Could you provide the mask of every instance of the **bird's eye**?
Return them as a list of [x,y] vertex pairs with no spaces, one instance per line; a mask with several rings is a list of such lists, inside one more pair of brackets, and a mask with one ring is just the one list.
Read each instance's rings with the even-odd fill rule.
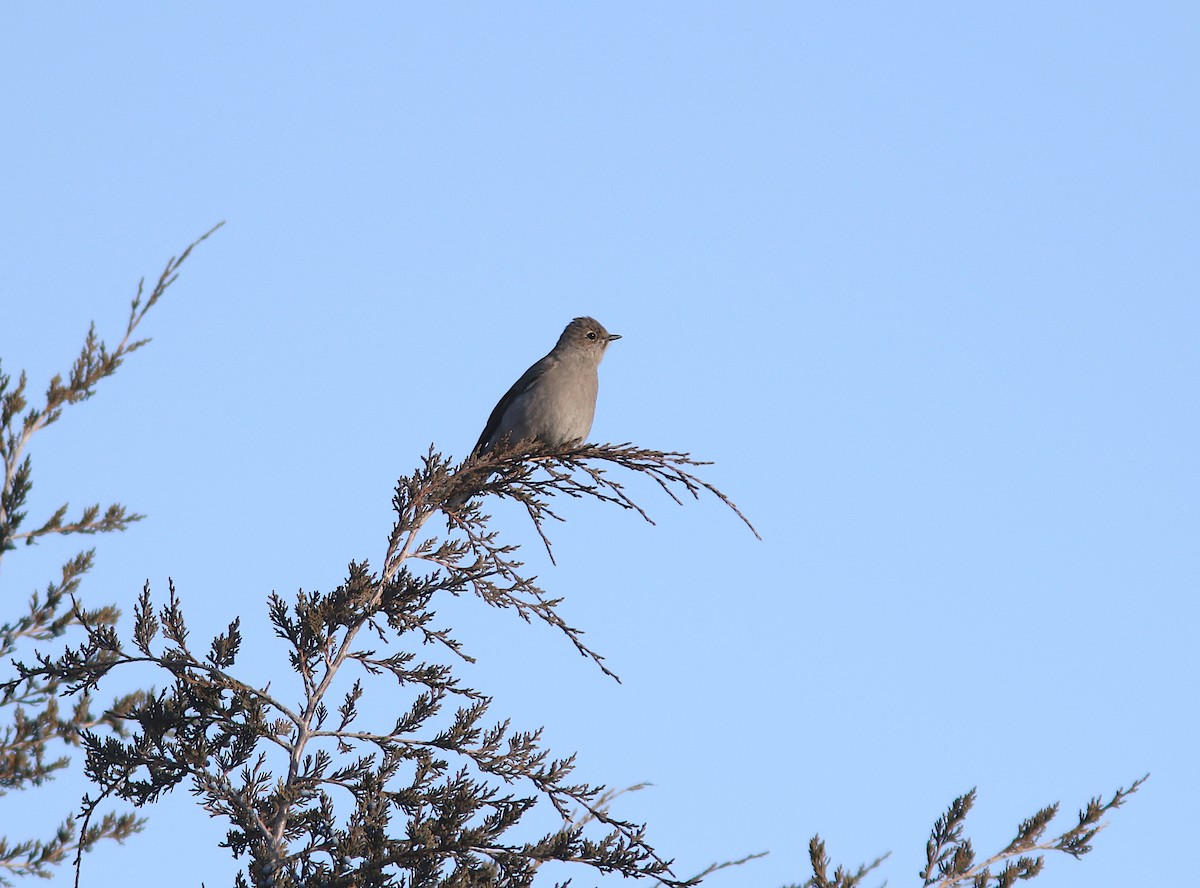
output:
[[597,339],[597,335],[595,331],[590,331],[586,334],[588,339],[594,341]]

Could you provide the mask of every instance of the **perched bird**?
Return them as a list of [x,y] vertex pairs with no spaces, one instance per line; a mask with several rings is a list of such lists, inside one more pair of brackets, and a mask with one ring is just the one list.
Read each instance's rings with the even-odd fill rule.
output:
[[[622,337],[610,333],[594,318],[580,316],[567,325],[553,349],[524,373],[495,406],[470,456],[475,457],[503,444],[513,445],[526,439],[552,447],[585,440],[592,426],[598,389],[598,367],[609,344]],[[461,505],[466,499],[460,495],[451,499],[450,506]]]
[[609,343],[622,337],[610,333],[597,321],[589,317],[579,317],[569,323],[550,352],[527,370],[499,401],[491,413],[471,455],[481,454],[506,441],[512,445],[527,438],[552,447],[585,439],[592,427],[598,389],[598,367]]

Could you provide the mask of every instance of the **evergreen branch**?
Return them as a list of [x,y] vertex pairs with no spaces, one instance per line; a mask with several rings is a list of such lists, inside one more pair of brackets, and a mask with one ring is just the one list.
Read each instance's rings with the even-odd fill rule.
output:
[[[1102,819],[1104,815],[1121,806],[1149,778],[1148,773],[1132,783],[1128,789],[1118,788],[1107,803],[1097,796],[1080,812],[1077,824],[1056,837],[1044,837],[1059,808],[1058,802],[1047,806],[1019,824],[1015,838],[1003,849],[978,864],[969,839],[963,837],[963,821],[975,802],[975,790],[956,799],[935,824],[927,848],[927,866],[920,874],[929,888],[956,888],[969,885],[973,888],[1009,888],[1018,880],[1027,880],[1040,874],[1044,866],[1043,852],[1060,851],[1078,859],[1092,849],[1091,841],[1107,825]],[[1004,867],[994,874],[991,869],[1002,862]]]
[[[449,462],[430,449],[417,471],[399,481],[393,501],[395,516],[378,576],[364,563],[351,563],[346,581],[331,593],[300,592],[291,604],[273,594],[266,609],[276,636],[285,642],[303,699],[296,706],[234,675],[243,640],[239,618],[213,640],[203,655],[190,644],[182,601],[170,582],[166,602],[155,608],[148,584],[136,604],[129,650],[111,626],[76,607],[74,619],[86,629],[87,639],[56,658],[40,655],[33,665],[17,664],[21,681],[53,683],[73,694],[95,688],[112,670],[150,663],[170,676],[166,687],[122,710],[129,739],[82,732],[89,776],[103,791],[97,800],[85,800],[85,816],[107,795],[145,806],[187,780],[207,811],[231,822],[226,847],[249,858],[246,884],[362,884],[364,866],[377,873],[380,885],[394,883],[382,874],[388,867],[409,870],[420,884],[495,884],[464,879],[467,873],[503,875],[511,885],[527,885],[543,860],[573,862],[673,886],[686,885],[647,841],[644,826],[613,817],[610,806],[619,793],[571,780],[575,757],[553,758],[541,743],[541,729],[519,732],[506,721],[486,724],[489,698],[458,683],[448,665],[418,661],[411,647],[396,647],[396,640],[438,645],[460,658],[471,659],[449,632],[433,625],[435,596],[472,591],[489,605],[557,628],[611,675],[557,611],[560,600],[547,597],[516,559],[516,547],[502,544],[475,509],[451,515],[451,537],[429,534],[429,518],[441,512],[461,479]],[[549,514],[546,497],[555,491],[636,507],[620,486],[582,460],[601,458],[633,464],[695,494],[705,487],[686,472],[687,456],[623,448],[581,448],[502,466],[492,484],[510,482],[503,492],[523,499],[539,517]],[[410,700],[389,728],[359,727],[359,702],[378,677],[388,677]],[[549,804],[563,825],[534,842],[508,843],[499,838],[541,800]],[[334,793],[349,793],[355,811],[345,822],[335,817]],[[338,701],[330,697],[348,667],[361,670]],[[358,639],[368,627],[390,652],[365,650]],[[396,835],[387,831],[393,809],[408,813],[408,823]],[[444,865],[451,868],[445,882],[425,878]],[[443,705],[454,698],[461,702],[456,712],[441,716]],[[499,792],[499,786],[524,786],[526,796]],[[408,786],[398,780],[402,764],[412,772]],[[533,480],[528,474],[548,465],[553,470]],[[583,481],[562,468],[581,465]]]
[[[80,853],[89,850],[102,840],[112,839],[121,843],[143,828],[145,821],[129,814],[119,815],[107,813],[98,824],[88,826],[77,835],[73,819],[66,820],[58,828],[53,837],[47,840],[26,840],[12,844],[0,836],[0,870],[14,877],[52,877],[54,867],[65,863],[73,852]],[[0,884],[11,885],[11,881],[0,874]]]
[[[194,249],[222,226],[222,221],[185,248],[182,253],[168,261],[153,290],[143,304],[144,278],[139,282],[123,337],[112,351],[96,335],[94,322],[89,328],[82,350],[73,364],[66,385],[59,374],[51,379],[42,407],[29,408],[25,393],[28,378],[22,373],[15,388],[9,391],[10,377],[0,373],[0,460],[4,464],[3,486],[0,490],[0,559],[19,538],[31,543],[38,537],[51,533],[104,532],[122,529],[142,516],[127,514],[119,503],[106,508],[103,518],[99,518],[100,505],[89,507],[79,521],[62,524],[68,507],[62,506],[39,529],[19,534],[17,530],[27,514],[22,510],[30,487],[31,464],[28,457],[21,459],[32,435],[59,420],[65,407],[91,398],[99,382],[115,373],[127,355],[146,344],[149,340],[134,341],[132,337],[148,311],[165,293],[178,276],[178,270]],[[24,410],[19,429],[15,428],[16,419]]]

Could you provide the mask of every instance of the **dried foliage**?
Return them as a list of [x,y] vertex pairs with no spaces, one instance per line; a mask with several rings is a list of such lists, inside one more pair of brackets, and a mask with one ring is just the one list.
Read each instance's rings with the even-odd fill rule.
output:
[[1028,880],[1039,874],[1044,866],[1044,851],[1058,851],[1078,858],[1092,850],[1092,840],[1106,824],[1102,819],[1107,813],[1121,806],[1147,779],[1148,774],[1132,783],[1128,789],[1118,788],[1107,803],[1100,797],[1094,797],[1080,813],[1076,825],[1049,839],[1045,835],[1059,808],[1058,802],[1043,808],[1019,825],[1014,838],[1004,849],[978,862],[970,839],[964,837],[964,821],[974,804],[976,796],[975,788],[955,799],[944,814],[936,821],[926,848],[927,866],[920,874],[925,888],[1009,888],[1018,880]]
[[[214,232],[215,227],[170,260],[147,296],[144,278],[138,285],[123,338],[111,351],[91,327],[64,384],[61,374],[51,379],[43,402],[31,407],[26,395],[27,377],[21,373],[14,387],[10,376],[0,372],[0,458],[3,464],[3,486],[0,490],[0,560],[21,541],[28,545],[50,535],[90,534],[120,531],[141,518],[119,504],[86,506],[76,517],[68,519],[69,504],[64,504],[37,526],[23,531],[33,466],[26,451],[32,436],[59,420],[67,407],[92,397],[99,382],[113,374],[128,355],[149,341],[132,338],[147,311],[164,295],[192,250]],[[101,715],[93,714],[90,694],[78,694],[68,712],[59,707],[62,682],[55,676],[42,673],[0,684],[0,794],[41,786],[69,764],[69,756],[53,754],[53,744],[78,746],[81,732],[101,729],[123,735],[127,711],[145,701],[139,693],[115,699]],[[78,626],[112,627],[120,614],[113,605],[87,610],[80,603],[80,582],[93,563],[94,552],[84,551],[63,565],[58,581],[31,595],[24,613],[0,626],[0,662],[6,663],[25,644],[51,642]],[[74,817],[68,816],[51,837],[40,839],[0,839],[0,884],[9,884],[4,876],[49,876],[54,866],[108,838],[122,841],[142,826],[134,815],[105,814],[99,822],[77,832]]]
[[[606,463],[650,476],[668,492],[711,492],[736,510],[723,495],[688,471],[697,464],[686,455],[633,448],[589,445],[556,452],[540,449],[492,454],[460,470],[431,448],[416,471],[399,481],[393,500],[395,519],[378,573],[364,563],[351,563],[345,582],[330,593],[302,592],[291,602],[272,594],[267,611],[275,635],[287,644],[295,695],[241,678],[236,671],[243,641],[238,619],[200,651],[190,645],[182,604],[173,584],[157,608],[147,586],[137,604],[132,638],[122,641],[109,623],[77,614],[87,629],[87,640],[55,656],[38,654],[33,664],[17,664],[22,681],[56,681],[71,693],[90,694],[113,669],[150,662],[166,673],[165,689],[124,709],[132,736],[83,731],[88,775],[101,791],[83,802],[87,815],[109,794],[142,807],[184,782],[210,814],[229,821],[225,847],[249,862],[240,884],[355,886],[369,885],[526,886],[545,861],[561,861],[672,885],[686,885],[647,841],[644,826],[616,818],[608,809],[616,794],[572,779],[575,757],[553,758],[541,743],[541,729],[521,730],[489,717],[490,699],[456,679],[451,662],[471,657],[446,628],[438,627],[433,605],[438,596],[472,593],[486,604],[553,627],[609,675],[615,676],[558,612],[559,599],[549,598],[514,557],[518,547],[500,542],[476,504],[450,510],[446,503],[474,479],[488,492],[523,503],[543,536],[551,495],[588,496],[644,513],[599,464]],[[554,823],[548,831],[516,840],[508,834],[539,803],[549,804]],[[359,712],[368,694],[386,700],[395,717],[384,724]],[[416,650],[431,644],[445,653],[450,663],[419,658]],[[448,534],[431,533],[431,517],[448,515]]]
[[[1044,852],[1058,851],[1078,859],[1091,850],[1094,838],[1107,824],[1103,816],[1119,807],[1149,778],[1148,774],[1132,783],[1128,789],[1118,788],[1106,803],[1101,796],[1093,798],[1079,813],[1076,825],[1049,839],[1046,834],[1059,809],[1058,802],[1043,808],[1017,826],[1015,838],[1001,850],[979,862],[969,838],[965,837],[965,820],[976,800],[975,788],[955,799],[934,824],[926,849],[927,866],[918,874],[924,888],[1011,888],[1019,880],[1030,880],[1044,871]],[[830,860],[820,836],[814,836],[808,845],[813,877],[795,888],[855,888],[890,855],[884,855],[852,872],[839,867],[829,875]]]
[[[645,826],[615,817],[611,805],[624,792],[573,780],[575,756],[555,757],[542,744],[542,729],[522,730],[490,714],[491,698],[459,681],[454,666],[472,656],[438,619],[435,604],[446,596],[474,595],[481,603],[551,627],[608,676],[620,680],[517,559],[518,546],[502,541],[479,506],[483,497],[512,500],[524,508],[552,559],[548,529],[555,495],[594,499],[650,517],[613,475],[614,467],[647,478],[678,502],[711,493],[755,531],[726,495],[692,472],[702,464],[684,453],[649,450],[627,444],[546,448],[524,442],[454,464],[431,447],[413,473],[399,480],[393,498],[394,520],[377,570],[365,561],[350,563],[344,583],[329,592],[301,592],[289,601],[273,593],[266,601],[266,620],[287,651],[288,667],[259,682],[244,674],[241,619],[199,648],[190,642],[182,601],[173,583],[157,603],[148,583],[138,599],[129,638],[116,632],[117,609],[83,607],[79,586],[94,557],[86,551],[64,565],[61,578],[30,600],[27,614],[0,628],[0,656],[7,662],[24,643],[52,643],[75,629],[83,638],[51,653],[43,647],[13,664],[16,676],[0,683],[0,704],[13,714],[0,731],[0,792],[39,786],[68,763],[50,755],[50,743],[82,744],[94,791],[83,797],[79,832],[70,818],[47,840],[0,841],[0,873],[45,876],[74,852],[78,879],[83,851],[105,838],[126,839],[143,821],[99,810],[109,797],[144,807],[183,784],[207,812],[229,824],[223,846],[245,863],[239,886],[484,887],[531,886],[546,861],[572,864],[583,874],[617,873],[670,886],[688,885],[763,855],[716,863],[691,878],[680,877],[647,840]],[[143,342],[131,338],[140,321],[175,278],[179,265],[211,231],[170,262],[146,301],[140,284],[123,340],[111,351],[90,332],[66,384],[55,376],[42,406],[27,410],[24,374],[15,388],[0,374],[5,479],[0,504],[0,554],[49,535],[121,530],[140,517],[118,505],[89,507],[70,521],[66,504],[33,530],[21,530],[30,483],[29,438],[83,398]],[[980,862],[963,830],[976,792],[957,798],[934,826],[921,879],[925,888],[1005,888],[1042,872],[1044,851],[1085,855],[1108,814],[1139,788],[1145,777],[1105,801],[1093,798],[1070,830],[1045,838],[1058,805],[1043,809],[1018,827],[1016,839]],[[161,689],[118,698],[98,716],[91,711],[93,696],[114,669],[158,669]],[[819,835],[809,844],[813,888],[855,888],[877,870],[887,855],[852,871],[832,865]],[[445,516],[446,532],[433,531],[433,517]],[[65,713],[59,699],[75,700]]]
[[809,853],[813,876],[799,886],[790,886],[790,888],[855,888],[860,885],[868,874],[876,869],[889,857],[890,853],[882,855],[870,863],[862,865],[852,872],[839,865],[831,876],[828,872],[831,862],[820,836],[816,835],[809,841]]

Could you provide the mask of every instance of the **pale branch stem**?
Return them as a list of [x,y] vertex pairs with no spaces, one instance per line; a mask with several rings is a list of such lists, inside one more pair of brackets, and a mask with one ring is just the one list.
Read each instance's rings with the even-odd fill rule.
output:
[[[594,804],[598,810],[608,812],[611,808],[612,803],[619,797],[628,793],[639,791],[652,785],[647,782],[643,782],[619,789],[608,790],[602,793]],[[567,825],[573,827],[581,827],[594,820],[595,816],[592,812],[584,810],[574,814],[566,820]]]
[[191,776],[201,786],[211,787],[221,791],[213,795],[219,795],[223,800],[228,802],[235,808],[250,822],[254,823],[264,836],[271,834],[255,806],[245,800],[240,792],[233,788],[232,782],[223,776],[219,780],[202,770],[198,770]]
[[29,540],[52,533],[62,535],[99,532],[108,529],[123,529],[124,525],[141,519],[145,516],[132,513],[115,520],[110,520],[106,517],[93,521],[72,522],[56,526],[51,528],[43,527],[14,534],[9,537],[10,541]]
[[[3,492],[7,493],[11,488],[21,459],[21,455],[29,439],[38,431],[45,427],[49,421],[46,412],[41,412],[32,422],[26,421],[19,437],[15,438],[15,447],[5,448],[5,478]],[[8,521],[8,516],[2,501],[0,501],[0,525]],[[4,552],[0,552],[1,558]]]
[[[311,728],[311,724],[331,685],[347,658],[352,657],[352,645],[359,632],[370,620],[382,598],[384,589],[409,556],[421,530],[433,511],[429,508],[421,516],[413,509],[412,521],[402,548],[400,544],[405,524],[402,517],[397,522],[384,557],[384,568],[371,598],[360,617],[345,628],[336,651],[330,656],[326,653],[324,674],[315,685],[305,679],[307,701],[303,712],[298,718],[289,714],[295,724],[296,738],[289,751],[287,784],[292,785],[297,778],[306,748],[310,739],[324,734]],[[288,822],[287,809],[281,802],[269,834],[276,843],[281,842]]]

